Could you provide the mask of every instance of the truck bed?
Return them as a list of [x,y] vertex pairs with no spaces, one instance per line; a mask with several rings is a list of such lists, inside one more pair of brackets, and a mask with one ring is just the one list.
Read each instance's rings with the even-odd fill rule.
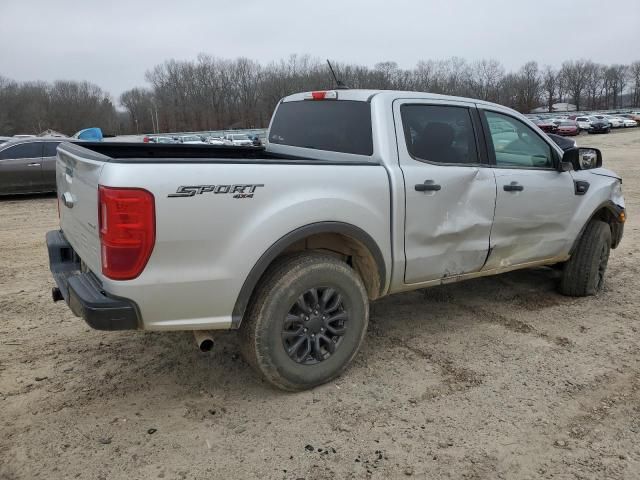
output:
[[[64,143],[60,146],[66,150],[72,152],[80,152],[83,148],[82,155],[99,161],[113,163],[237,163],[314,164],[343,164],[358,165],[363,164],[370,165],[379,163],[375,161],[324,160],[317,158],[278,154],[270,152],[263,146],[229,146],[185,144],[158,144],[115,142],[82,142],[77,144]],[[92,156],[85,151],[89,150],[98,155]]]

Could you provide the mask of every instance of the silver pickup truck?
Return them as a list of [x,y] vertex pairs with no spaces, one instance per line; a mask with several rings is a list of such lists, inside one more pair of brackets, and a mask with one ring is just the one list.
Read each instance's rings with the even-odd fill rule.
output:
[[563,270],[559,291],[571,296],[595,295],[602,287],[609,253],[621,240],[626,213],[619,175],[603,168],[601,153],[595,149],[571,148],[564,152],[540,130],[518,112],[487,102],[422,93],[358,90],[304,92],[286,97],[278,105],[271,120],[266,147],[200,146],[102,143],[63,144],[58,148],[57,177],[61,229],[47,233],[51,269],[57,285],[53,290],[54,300],[65,300],[75,314],[97,329],[193,330],[203,349],[212,346],[210,330],[238,328],[244,356],[270,383],[287,390],[307,389],[337,377],[356,355],[367,329],[369,301],[386,295],[530,267],[553,265]]

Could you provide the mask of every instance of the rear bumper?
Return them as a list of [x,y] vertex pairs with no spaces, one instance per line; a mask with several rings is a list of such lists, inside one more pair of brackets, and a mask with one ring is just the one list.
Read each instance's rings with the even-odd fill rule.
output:
[[61,231],[49,231],[46,235],[46,239],[49,256],[50,269],[59,291],[59,296],[54,288],[54,301],[61,296],[75,315],[84,319],[88,325],[97,330],[127,330],[140,328],[141,322],[138,307],[132,300],[111,296],[102,289],[100,282],[96,276],[90,272],[82,272],[79,258]]

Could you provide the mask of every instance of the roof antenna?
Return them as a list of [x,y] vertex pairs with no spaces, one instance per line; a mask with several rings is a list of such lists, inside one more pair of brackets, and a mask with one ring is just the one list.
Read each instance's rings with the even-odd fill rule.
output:
[[342,82],[342,81],[338,79],[334,70],[328,58],[327,60],[326,60],[332,75],[335,81],[336,85],[336,89],[349,89],[349,87]]

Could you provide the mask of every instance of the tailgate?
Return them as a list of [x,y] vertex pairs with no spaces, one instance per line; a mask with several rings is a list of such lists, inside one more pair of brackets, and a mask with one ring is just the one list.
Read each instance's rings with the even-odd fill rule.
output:
[[105,161],[110,158],[73,144],[65,143],[58,148],[56,171],[57,190],[60,204],[60,225],[64,235],[67,240],[87,267],[97,275],[101,273],[100,244],[98,226],[98,186],[100,174]]

